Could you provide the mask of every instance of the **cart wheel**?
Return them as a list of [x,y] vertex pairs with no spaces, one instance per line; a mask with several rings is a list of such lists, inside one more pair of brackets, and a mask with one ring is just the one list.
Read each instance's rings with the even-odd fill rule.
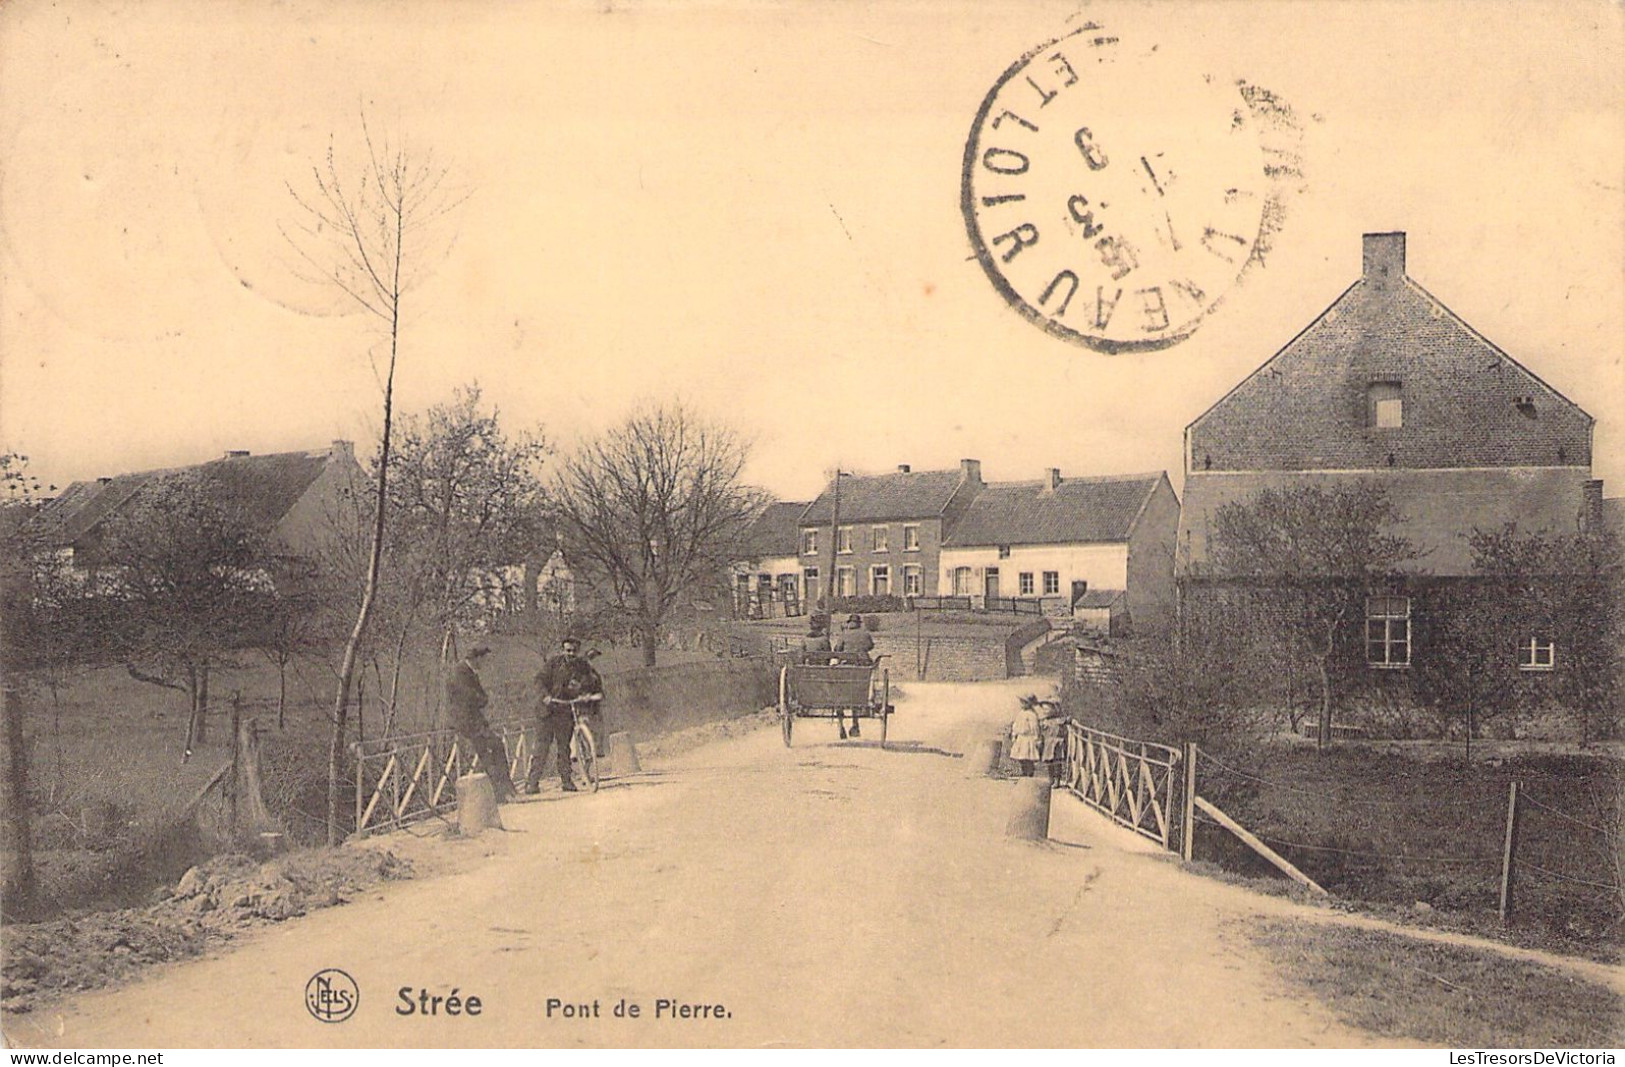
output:
[[788,666],[781,668],[779,684],[779,708],[783,741],[786,748],[791,747],[793,724],[793,714],[788,701],[787,686]]
[[591,730],[583,724],[577,724],[572,734],[571,743],[573,777],[578,787],[590,792],[598,791],[600,781],[596,747]]
[[889,700],[889,672],[883,670],[882,679],[882,686],[880,708],[879,712],[881,725],[880,732],[880,739],[881,749],[885,748],[887,738],[891,706]]

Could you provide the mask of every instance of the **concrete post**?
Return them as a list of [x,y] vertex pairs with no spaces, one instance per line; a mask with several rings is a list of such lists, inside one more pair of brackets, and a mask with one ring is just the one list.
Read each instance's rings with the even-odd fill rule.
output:
[[487,775],[481,771],[459,777],[456,784],[458,804],[458,827],[463,836],[472,837],[489,828],[503,829],[497,807],[494,790]]
[[1035,841],[1047,841],[1052,789],[1047,776],[1017,779],[1012,810],[1006,825],[1005,833],[1007,837],[1020,840]]
[[629,731],[619,731],[608,734],[605,757],[608,777],[624,777],[639,773],[642,770],[636,748]]

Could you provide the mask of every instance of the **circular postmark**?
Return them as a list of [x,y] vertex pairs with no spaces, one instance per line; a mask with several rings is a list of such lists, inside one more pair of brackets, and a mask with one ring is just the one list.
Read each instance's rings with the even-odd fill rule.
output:
[[313,975],[306,985],[304,993],[305,1006],[313,1017],[324,1023],[339,1023],[351,1017],[359,1006],[359,989],[354,979],[346,972],[337,968],[326,968]]
[[1268,92],[1182,64],[1154,48],[1136,50],[1093,21],[1029,52],[1004,72],[982,102],[964,151],[961,208],[976,255],[996,289],[1019,313],[1052,334],[1108,354],[1162,349],[1189,337],[1262,253],[1279,212],[1272,166],[1296,174],[1295,159],[1272,159],[1266,129],[1280,126],[1281,104]]

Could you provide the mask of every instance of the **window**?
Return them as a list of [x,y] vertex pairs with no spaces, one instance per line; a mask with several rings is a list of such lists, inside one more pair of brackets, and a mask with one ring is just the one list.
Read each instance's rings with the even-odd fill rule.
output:
[[903,542],[903,551],[919,551],[919,526],[910,524],[902,526]]
[[903,582],[903,595],[908,596],[918,596],[923,595],[922,573],[920,565],[905,565],[902,572]]
[[1011,550],[1009,545],[1000,545],[998,548],[998,557],[1000,560],[1009,558]]
[[1366,617],[1366,638],[1368,665],[1380,669],[1396,669],[1407,668],[1411,661],[1410,628],[1411,598],[1399,596],[1375,596],[1367,598]]
[[871,568],[870,577],[871,593],[876,596],[885,596],[890,594],[890,584],[889,565],[876,565]]
[[1536,634],[1519,644],[1519,669],[1523,671],[1552,671],[1555,665],[1555,645],[1547,635]]
[[954,568],[951,573],[952,595],[957,596],[970,596],[974,594],[973,579],[973,569],[967,566]]
[[1020,572],[1018,577],[1019,587],[1019,594],[1023,596],[1032,596],[1035,591],[1034,572]]
[[1060,591],[1060,579],[1059,572],[1055,571],[1045,571],[1043,574],[1043,591],[1044,595],[1058,595]]
[[844,566],[836,568],[836,578],[835,595],[839,597],[851,597],[856,595],[856,581],[854,567]]
[[836,543],[836,549],[838,553],[848,554],[853,552],[853,528],[849,526],[845,526],[837,528]]
[[816,555],[818,551],[818,531],[814,529],[804,529],[801,533],[801,554],[808,555]]
[[879,525],[871,528],[871,550],[877,553],[889,551],[889,531],[887,526]]
[[1368,389],[1368,420],[1370,425],[1377,428],[1401,428],[1403,424],[1403,402],[1400,382],[1373,382]]

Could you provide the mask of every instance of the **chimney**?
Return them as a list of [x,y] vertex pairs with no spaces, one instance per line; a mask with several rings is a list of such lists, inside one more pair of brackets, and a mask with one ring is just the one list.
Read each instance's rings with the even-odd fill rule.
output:
[[1059,468],[1046,468],[1046,481],[1048,490],[1055,490],[1062,482],[1061,473]]
[[335,457],[341,456],[354,457],[354,449],[353,442],[347,440],[335,439],[331,443],[331,454]]
[[239,458],[247,457],[251,454],[249,450],[227,450],[224,455],[226,459]]
[[1390,232],[1386,233],[1368,233],[1363,235],[1363,278],[1365,282],[1379,289],[1400,281],[1405,275],[1405,232]]
[[1581,516],[1581,527],[1583,532],[1592,533],[1599,532],[1602,526],[1604,481],[1600,480],[1588,480],[1583,487],[1583,508]]
[[104,486],[110,484],[113,478],[109,476],[101,476],[97,478],[97,483]]
[[977,484],[981,483],[981,468],[979,460],[973,459],[961,459],[962,480]]
[[904,474],[911,473],[911,466],[908,464],[899,464],[897,467],[897,473]]

